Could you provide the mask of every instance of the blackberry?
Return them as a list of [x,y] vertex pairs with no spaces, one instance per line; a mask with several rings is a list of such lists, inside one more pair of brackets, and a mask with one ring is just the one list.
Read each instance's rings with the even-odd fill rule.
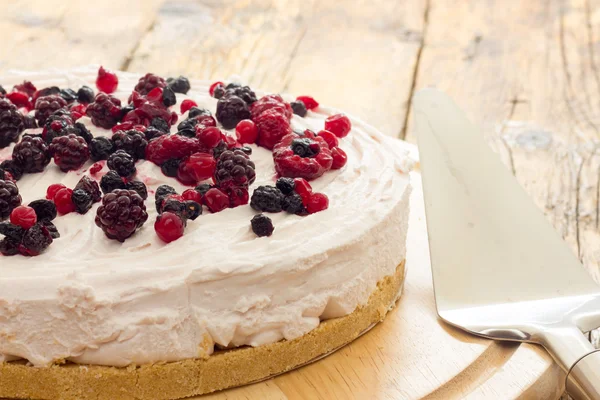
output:
[[27,129],[33,129],[38,128],[37,120],[36,120],[34,116],[28,115],[23,115],[24,128]]
[[84,139],[88,146],[94,138],[92,134],[83,123],[77,122],[72,126],[70,126],[61,132],[63,135],[74,134]]
[[169,123],[162,118],[158,117],[154,117],[156,118],[153,118],[150,124],[150,126],[155,128],[165,133],[169,133],[170,129],[170,127]]
[[111,137],[116,150],[123,150],[128,153],[136,160],[145,158],[145,153],[148,142],[146,139],[144,134],[136,130],[130,130],[126,131],[118,131]]
[[257,100],[255,92],[251,90],[251,88],[247,86],[228,87],[232,84],[227,85],[223,98],[224,97],[232,96],[236,96],[244,100],[249,106]]
[[167,161],[161,166],[161,172],[162,170],[163,174],[169,177],[176,177],[178,172],[179,167],[181,163],[181,159],[171,159]]
[[169,107],[175,105],[177,102],[175,92],[168,86],[163,89],[163,95],[162,100],[163,98],[163,104],[165,107]]
[[91,208],[93,204],[93,200],[90,194],[86,191],[82,189],[74,189],[72,195],[72,201],[75,206],[76,211],[80,214],[86,214]]
[[136,172],[135,160],[130,154],[123,150],[118,150],[109,156],[107,163],[108,168],[118,173],[120,177],[127,178],[133,176]]
[[252,155],[252,148],[248,146],[244,146],[239,149],[244,153],[249,156]]
[[305,105],[301,100],[297,100],[290,103],[291,107],[292,107],[293,113],[301,117],[305,117],[307,113],[307,109]]
[[49,116],[44,125],[42,135],[46,143],[50,144],[55,137],[61,136],[65,134],[65,130],[69,127],[75,125],[71,114],[69,110],[65,109],[60,109]]
[[164,132],[156,128],[156,127],[151,126],[147,128],[146,129],[144,133],[144,134],[147,141],[150,142],[151,140],[156,138],[167,134],[169,132]]
[[308,213],[303,203],[302,198],[299,194],[295,193],[285,196],[284,195],[281,205],[282,209],[290,214],[303,215],[309,214]]
[[282,211],[282,207],[283,195],[279,189],[275,187],[271,186],[260,186],[255,189],[251,197],[250,206],[254,209],[258,211],[265,212],[277,213]]
[[29,203],[29,207],[33,208],[37,216],[38,221],[46,220],[51,221],[55,219],[57,215],[57,210],[55,205],[52,201],[44,199],[40,199]]
[[69,88],[64,88],[66,89],[61,89],[59,93],[62,98],[69,104],[73,103],[78,98],[78,94],[73,90]]
[[177,93],[186,94],[190,89],[191,88],[189,80],[186,77],[180,76],[176,78],[168,78],[166,82],[167,82],[167,86],[173,90],[173,92]]
[[6,95],[6,93],[7,93],[5,89],[0,85],[0,94],[2,95]]
[[50,221],[46,220],[39,221],[39,223],[45,227],[48,231],[51,237],[54,239],[60,238],[60,234],[58,231],[57,227]]
[[96,95],[93,103],[89,104],[85,113],[91,118],[93,124],[106,129],[110,129],[119,122],[122,116],[121,101],[117,98],[104,93],[100,93]]
[[161,206],[164,199],[168,196],[172,194],[176,194],[176,190],[172,187],[168,185],[162,185],[157,188],[157,189],[155,193],[155,205],[158,213],[162,212],[161,211]]
[[25,123],[23,115],[17,110],[16,106],[7,100],[3,99],[0,99],[0,149],[8,146],[17,140],[19,136],[25,129]]
[[49,147],[50,153],[53,157],[55,162],[64,173],[72,170],[76,170],[83,166],[90,157],[90,152],[86,142],[83,138],[74,134],[69,134],[66,136],[55,137]]
[[276,187],[281,191],[283,195],[287,196],[293,193],[295,189],[295,182],[293,178],[283,177],[278,179],[276,183]]
[[84,175],[77,184],[73,190],[78,190],[80,189],[85,191],[91,195],[93,202],[97,202],[101,200],[102,194],[98,183],[86,175]]
[[95,94],[93,89],[89,87],[84,85],[77,92],[77,99],[79,103],[86,104],[92,103],[94,100]]
[[217,99],[221,99],[225,94],[226,89],[225,88],[223,85],[219,85],[214,88],[214,89],[212,97],[216,98]]
[[153,89],[157,87],[164,88],[166,84],[165,80],[161,77],[160,77],[151,73],[147,73],[146,75],[140,78],[134,89],[137,92],[143,95],[147,94]]
[[12,175],[13,179],[17,181],[21,179],[24,173],[22,166],[18,165],[15,161],[11,160],[5,160],[0,163],[0,168],[1,168],[5,171],[10,173]]
[[255,181],[256,176],[255,169],[255,165],[243,151],[237,149],[235,150],[227,150],[221,153],[217,161],[215,176],[216,185],[222,187],[233,186],[247,187]]
[[12,256],[18,254],[19,254],[19,244],[20,242],[9,238],[5,238],[1,240],[0,241],[0,254],[4,255],[5,256]]
[[222,140],[212,149],[213,157],[217,160],[218,160],[223,152],[228,151],[229,149],[228,145]]
[[192,107],[189,111],[188,116],[188,118],[195,118],[199,116],[212,116],[212,113],[208,109],[196,107]]
[[1,168],[0,169],[0,180],[6,180],[8,181],[13,179],[11,174],[7,171]]
[[294,153],[295,154],[303,158],[310,158],[314,157],[319,154],[320,150],[318,143],[308,138],[297,138],[292,140],[291,144],[291,148]]
[[148,197],[148,193],[146,185],[142,182],[140,181],[131,181],[126,184],[126,187],[128,190],[132,190],[138,193],[143,200],[146,200]]
[[42,172],[49,163],[51,159],[49,148],[42,138],[23,137],[21,141],[13,148],[12,158],[17,165],[22,168],[25,173],[33,173]]
[[67,102],[59,95],[55,95],[42,96],[37,99],[35,105],[36,112],[35,113],[35,117],[40,125],[43,125],[51,114],[67,106]]
[[110,171],[101,178],[100,185],[102,191],[105,195],[110,193],[114,190],[119,189],[126,189],[126,185],[122,178],[118,174],[118,173],[114,171]]
[[26,230],[20,226],[7,222],[2,222],[0,225],[0,234],[10,239],[20,242],[25,234]]
[[50,86],[52,87],[48,87],[41,89],[35,93],[33,97],[34,101],[35,101],[39,98],[44,96],[55,95],[60,95],[60,88],[56,86]]
[[203,183],[205,184],[201,184],[196,187],[195,190],[201,194],[203,196],[205,195],[207,191],[214,187],[209,184]]
[[42,253],[45,249],[49,247],[53,240],[51,235],[47,228],[42,223],[38,223],[26,231],[19,247],[20,253],[27,256],[36,256]]
[[271,236],[274,230],[274,227],[271,219],[263,214],[258,214],[253,217],[251,221],[251,226],[253,231],[258,237]]
[[199,216],[202,214],[202,206],[198,203],[194,201],[190,200],[186,200],[188,201],[185,201],[186,215],[187,218],[193,221]]
[[137,192],[129,190],[116,190],[102,197],[102,205],[98,208],[95,220],[96,225],[102,229],[108,238],[117,240],[123,242],[132,235],[147,221],[148,217],[144,201]]
[[234,95],[222,97],[217,103],[216,119],[222,124],[225,129],[234,129],[238,122],[244,119],[251,119],[251,114],[248,105],[243,99]]
[[94,161],[104,160],[108,159],[109,155],[114,152],[114,146],[113,141],[106,137],[101,136],[93,138],[90,144],[90,151],[91,159]]

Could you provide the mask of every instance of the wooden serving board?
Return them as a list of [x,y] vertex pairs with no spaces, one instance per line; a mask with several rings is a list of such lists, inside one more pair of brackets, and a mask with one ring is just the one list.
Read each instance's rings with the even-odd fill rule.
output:
[[420,175],[413,172],[413,190],[408,240],[407,270],[408,274],[403,295],[396,308],[387,316],[386,320],[352,343],[322,360],[266,381],[205,396],[202,400],[273,399],[460,399],[558,399],[564,390],[565,374],[541,347],[529,344],[501,343],[472,336],[447,325],[438,319],[435,308],[430,268]]

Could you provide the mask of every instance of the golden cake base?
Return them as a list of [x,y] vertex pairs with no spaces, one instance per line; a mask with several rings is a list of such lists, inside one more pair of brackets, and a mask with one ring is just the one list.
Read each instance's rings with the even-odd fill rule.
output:
[[375,324],[382,321],[397,299],[404,283],[405,265],[404,261],[396,268],[396,273],[381,280],[366,305],[346,316],[321,322],[319,326],[305,335],[290,341],[282,341],[254,348],[248,347],[216,352],[206,359],[190,359],[177,362],[120,368],[101,366],[85,366],[71,363],[43,368],[27,366],[23,361],[0,364],[0,398],[80,400],[92,399],[121,400],[142,400],[177,399],[199,395],[263,380],[288,371],[316,360],[351,342]]

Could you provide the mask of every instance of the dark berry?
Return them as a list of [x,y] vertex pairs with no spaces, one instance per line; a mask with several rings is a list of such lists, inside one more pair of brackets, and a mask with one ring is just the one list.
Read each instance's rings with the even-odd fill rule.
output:
[[26,229],[16,224],[11,223],[7,222],[2,222],[0,225],[0,234],[10,239],[20,242],[25,234]]
[[46,220],[43,220],[39,222],[38,223],[45,227],[48,231],[51,237],[54,239],[60,238],[60,234],[58,231],[57,227],[50,221]]
[[0,168],[9,173],[12,175],[13,179],[17,181],[21,179],[24,173],[23,167],[16,163],[15,161],[11,160],[5,160],[0,163]]
[[284,197],[281,204],[283,210],[291,214],[302,215],[306,215],[307,213],[303,203],[302,197],[298,193],[293,193],[289,195]]
[[172,198],[168,196],[161,204],[160,213],[166,212],[170,212],[174,213],[178,215],[183,219],[187,219],[187,211],[186,207],[185,202],[180,200],[176,198]]
[[179,130],[176,134],[190,138],[194,138],[196,137],[196,133],[195,130],[191,129],[182,129],[184,130]]
[[252,149],[252,148],[248,146],[244,146],[240,148],[239,149],[247,155],[249,156],[252,155],[253,150]]
[[167,82],[167,86],[173,90],[173,92],[177,93],[186,94],[190,89],[191,88],[189,80],[186,77],[180,76],[176,78],[168,78],[166,82]]
[[36,111],[35,116],[40,126],[44,124],[50,115],[58,110],[67,107],[67,102],[59,95],[49,95],[40,97],[36,100],[35,107]]
[[106,137],[100,136],[91,140],[90,147],[90,151],[91,159],[94,161],[106,160],[114,151],[114,146],[113,141]]
[[193,131],[195,130],[195,126],[198,124],[198,120],[195,118],[186,118],[179,123],[177,127],[178,131],[187,130]]
[[307,109],[305,105],[301,100],[297,100],[290,103],[291,107],[292,107],[293,113],[301,117],[305,117],[307,113]]
[[207,109],[195,107],[193,107],[189,110],[188,117],[189,118],[193,118],[201,116],[212,116],[212,113]]
[[7,93],[5,89],[0,85],[0,95],[6,95],[6,93]]
[[37,101],[37,99],[44,96],[53,95],[60,95],[60,88],[56,86],[50,86],[52,87],[47,87],[39,90],[34,93],[32,97],[33,98],[33,102]]
[[233,185],[234,186],[247,187],[254,182],[256,176],[254,164],[242,150],[228,150],[221,153],[216,166],[215,178],[217,186],[224,187]]
[[241,98],[232,94],[231,96],[223,97],[218,101],[216,115],[217,120],[222,124],[225,129],[232,129],[242,120],[251,118],[251,114],[247,103]]
[[93,89],[89,87],[84,85],[77,92],[77,99],[79,103],[86,104],[92,103],[94,100],[95,94]]
[[128,190],[132,190],[138,193],[143,200],[146,200],[148,197],[148,193],[146,185],[143,182],[139,181],[129,181],[131,182],[127,182],[126,187]]
[[143,95],[148,94],[152,89],[157,88],[165,88],[166,84],[165,80],[161,77],[148,72],[146,75],[140,78],[134,89],[137,92]]
[[42,172],[49,163],[51,159],[49,148],[45,142],[40,138],[24,137],[13,149],[13,153],[12,158],[17,165],[22,168],[25,173],[33,173]]
[[73,190],[72,197],[72,201],[75,207],[75,210],[80,214],[86,214],[91,208],[93,204],[93,200],[90,194],[84,190],[80,189],[75,189],[77,190]]
[[244,86],[228,87],[232,84],[227,85],[224,95],[221,97],[236,96],[244,100],[249,106],[257,100],[256,94],[248,86]]
[[19,254],[19,247],[20,241],[16,241],[7,237],[1,240],[0,241],[0,254],[4,255],[5,256],[12,256],[18,254]]
[[83,138],[74,134],[70,134],[68,135],[54,138],[49,148],[55,162],[63,172],[80,169],[90,157],[90,153],[87,144]]
[[282,193],[278,188],[271,186],[260,186],[254,190],[251,198],[250,205],[253,209],[263,212],[269,212],[276,213],[282,211],[282,202],[284,197]]
[[156,118],[153,118],[150,124],[150,126],[155,128],[165,133],[169,133],[170,129],[170,127],[169,123],[162,118],[158,117],[154,117]]
[[42,136],[46,142],[46,143],[50,144],[55,137],[65,135],[66,129],[74,125],[73,118],[71,112],[67,109],[60,109],[49,116],[45,123],[43,127]]
[[153,139],[157,138],[164,135],[168,134],[168,132],[166,132],[162,131],[155,127],[151,126],[147,128],[146,129],[144,133],[146,140],[149,142]]
[[258,214],[253,217],[251,221],[251,226],[253,231],[257,236],[262,237],[267,236],[271,236],[274,230],[274,227],[271,219],[263,214]]
[[34,116],[30,115],[25,115],[23,116],[24,128],[27,129],[34,129],[38,127],[37,121]]
[[93,124],[106,129],[110,129],[120,121],[122,115],[121,106],[121,101],[117,98],[104,93],[100,93],[96,95],[93,103],[89,104],[86,113],[91,119]]
[[18,111],[15,105],[4,99],[0,99],[0,148],[8,147],[11,143],[16,142],[19,136],[25,128],[25,123],[23,115]]
[[351,122],[348,117],[343,114],[336,114],[328,117],[325,121],[325,129],[333,133],[340,138],[347,136],[351,129]]
[[99,90],[108,94],[113,93],[117,89],[118,85],[118,79],[117,75],[113,72],[107,69],[105,69],[101,66],[98,71],[96,82],[96,86]]
[[178,239],[183,236],[185,228],[185,223],[181,216],[175,213],[169,212],[165,212],[157,217],[154,227],[158,237],[166,243],[172,242]]
[[212,149],[213,157],[218,160],[223,152],[229,150],[229,148],[226,142],[222,140]]
[[43,224],[39,223],[27,230],[24,236],[19,247],[19,251],[22,255],[29,256],[36,256],[40,254],[49,247],[53,240],[51,235],[47,228]]
[[101,228],[109,239],[114,239],[122,242],[131,236],[147,221],[148,217],[144,201],[137,192],[128,190],[116,190],[102,197],[102,205],[98,208],[95,221],[96,225]]
[[226,90],[240,88],[242,85],[240,83],[236,82],[231,82],[225,86],[225,88]]
[[125,189],[126,185],[122,178],[118,174],[118,173],[114,171],[110,171],[104,175],[101,179],[100,184],[102,191],[105,195],[112,192],[113,190],[120,189]]
[[77,98],[78,97],[77,93],[73,90],[69,88],[65,88],[60,90],[60,96],[69,104],[73,103]]
[[143,133],[133,129],[126,131],[119,131],[112,135],[112,140],[116,150],[123,150],[128,153],[136,160],[145,158],[145,154],[148,143]]
[[74,190],[78,190],[80,189],[85,191],[90,194],[94,203],[100,201],[102,196],[99,185],[96,181],[85,175],[84,174],[75,187]]
[[72,198],[73,190],[68,188],[63,188],[58,190],[54,196],[54,200],[57,210],[60,215],[65,215],[75,211],[76,209]]
[[136,172],[135,160],[130,154],[123,150],[118,150],[114,153],[108,157],[107,165],[109,169],[117,172],[121,177],[126,178],[133,176]]
[[163,89],[163,95],[162,100],[163,104],[165,107],[169,107],[175,105],[177,101],[176,102],[176,97],[174,91],[168,86]]
[[181,160],[177,159],[171,159],[167,161],[161,166],[161,172],[162,170],[163,174],[169,177],[176,177],[178,172],[179,167],[181,163]]
[[27,205],[34,210],[37,216],[38,221],[46,220],[51,221],[55,219],[57,215],[57,210],[55,205],[53,201],[48,200],[44,199],[40,199],[32,202]]
[[292,140],[291,145],[292,151],[297,155],[301,157],[315,157],[320,151],[319,145],[315,142],[308,138],[296,138]]
[[90,144],[93,139],[93,135],[92,134],[83,123],[77,122],[72,126],[68,127],[64,130],[64,135],[73,134],[74,134],[83,138],[88,145]]
[[199,217],[202,213],[202,206],[198,202],[191,200],[186,200],[184,204],[185,204],[186,210],[186,215],[188,219],[193,221]]
[[276,183],[276,187],[281,191],[283,195],[289,195],[293,193],[295,188],[295,183],[293,178],[292,178],[283,177],[278,179]]
[[204,183],[197,186],[196,186],[195,190],[203,196],[205,195],[207,191],[211,189],[212,187],[210,184]]
[[155,193],[155,204],[157,212],[161,212],[162,203],[166,197],[176,194],[176,190],[172,187],[168,185],[162,185],[157,188],[157,189]]
[[213,83],[212,83],[209,88],[209,95],[215,98],[220,99],[223,95],[225,91],[225,87],[223,82],[218,81]]
[[257,144],[268,149],[273,149],[277,143],[278,143],[286,136],[292,133],[291,127],[287,117],[275,109],[271,109],[264,112],[254,119],[254,121],[258,130],[258,137]]
[[11,173],[1,168],[0,169],[0,180],[14,181],[14,180]]

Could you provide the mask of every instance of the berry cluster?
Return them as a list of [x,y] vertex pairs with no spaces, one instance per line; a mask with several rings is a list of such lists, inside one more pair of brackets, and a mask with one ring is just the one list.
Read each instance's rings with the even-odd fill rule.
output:
[[73,189],[68,188],[62,184],[53,184],[48,187],[46,194],[46,199],[54,203],[57,212],[61,215],[65,215],[74,212],[81,214],[86,214],[91,208],[93,204],[101,200],[101,194],[99,184],[87,176],[83,176]]
[[117,189],[105,195],[102,199],[102,203],[97,210],[95,221],[96,225],[101,228],[108,238],[123,242],[130,237],[147,221],[148,217],[143,199],[135,190]]
[[176,190],[172,187],[167,185],[162,185],[157,189],[155,197],[155,205],[159,214],[155,222],[154,227],[157,234],[162,241],[169,243],[182,237],[188,220],[195,220],[202,212],[202,197],[199,192],[192,189],[187,190],[181,195],[177,194]]
[[256,94],[250,87],[241,85],[236,83],[230,83],[226,86],[221,82],[217,82],[210,87],[209,92],[213,97],[218,98],[216,114],[217,119],[225,129],[233,129],[240,121],[251,118],[250,108],[257,100]]

